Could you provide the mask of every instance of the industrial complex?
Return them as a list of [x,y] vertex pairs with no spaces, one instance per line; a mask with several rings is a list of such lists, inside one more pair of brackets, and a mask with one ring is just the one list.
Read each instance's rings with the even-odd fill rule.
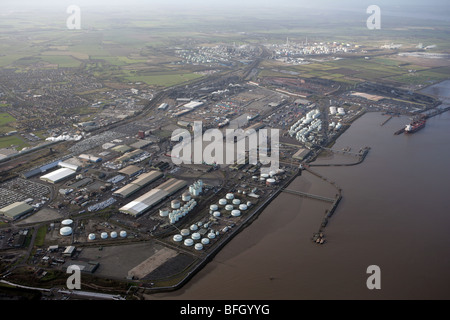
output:
[[[318,68],[318,56],[330,65],[340,60],[329,55],[348,55],[362,65],[368,61],[355,45],[335,44],[212,46],[201,46],[189,49],[171,48],[178,58],[164,67],[168,69],[189,65],[195,76],[179,85],[149,88],[143,81],[110,82],[113,91],[91,79],[79,101],[87,101],[99,91],[108,97],[107,102],[96,100],[87,107],[80,102],[76,110],[100,110],[94,115],[66,117],[59,130],[48,129],[52,136],[17,153],[4,149],[0,161],[0,275],[6,279],[31,282],[38,288],[66,282],[68,266],[77,265],[89,282],[87,289],[113,293],[115,298],[142,297],[134,292],[149,294],[179,288],[204,266],[237,234],[254,221],[267,205],[282,192],[325,203],[328,208],[311,231],[313,246],[325,244],[325,229],[342,197],[341,189],[313,170],[315,166],[329,166],[319,161],[337,155],[345,161],[334,165],[354,165],[363,162],[371,148],[362,145],[359,151],[332,149],[336,139],[366,112],[383,112],[388,122],[394,115],[430,116],[447,110],[437,108],[439,101],[429,96],[369,81],[358,83],[353,78],[346,82],[318,72],[321,76],[304,76],[294,67],[311,64]],[[329,185],[334,195],[327,197],[289,189],[289,185],[297,178],[306,184],[305,174]],[[62,85],[68,83],[63,68],[54,75]],[[334,68],[335,76],[342,72],[353,75],[351,68]],[[273,168],[267,159],[276,155],[278,167]],[[96,75],[100,59],[89,66]],[[181,144],[189,145],[179,154],[173,151]],[[28,131],[26,136],[31,140],[38,139]],[[141,59],[136,59],[138,65],[148,63]],[[8,74],[11,79],[18,75]]]

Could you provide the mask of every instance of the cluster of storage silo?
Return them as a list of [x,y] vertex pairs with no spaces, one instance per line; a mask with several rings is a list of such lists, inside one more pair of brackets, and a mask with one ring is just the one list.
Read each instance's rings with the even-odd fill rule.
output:
[[237,217],[241,216],[242,211],[246,211],[251,204],[251,202],[244,203],[239,199],[235,197],[233,193],[227,193],[224,198],[219,199],[218,204],[211,204],[209,210],[210,208],[210,213],[213,217],[217,218],[221,217],[222,213],[224,212],[228,214],[233,217]]
[[204,224],[201,222],[195,223],[197,224],[192,224],[189,228],[181,229],[179,234],[173,235],[173,241],[179,243],[183,243],[184,246],[189,247],[193,246],[195,250],[199,251],[204,249],[204,246],[208,245],[212,239],[215,239],[219,234],[219,232],[212,229],[208,230],[209,226],[209,222]]
[[183,206],[181,206],[181,202],[179,205],[173,206],[172,207],[173,211],[170,211],[166,209],[160,209],[160,216],[164,217],[168,217],[169,219],[170,224],[173,224],[179,221],[182,217],[186,216],[189,212],[193,210],[197,204],[197,201],[194,199],[190,199],[189,201],[185,202]]
[[[109,238],[114,239],[118,238],[119,235],[121,239],[122,238],[127,238],[127,232],[123,230],[118,234],[116,231],[112,231],[109,235],[107,232],[103,232],[100,234],[100,238],[105,240]],[[95,233],[90,233],[88,236],[88,240],[91,241],[95,240],[97,238]]]
[[201,180],[199,180],[193,183],[193,184],[189,186],[189,193],[193,196],[198,196],[202,193],[203,185],[203,181]]
[[295,137],[297,141],[304,142],[311,141],[315,138],[309,135],[313,132],[322,130],[322,121],[318,117],[320,116],[320,112],[317,108],[309,112],[303,117],[291,126],[290,130],[288,132],[291,137]]

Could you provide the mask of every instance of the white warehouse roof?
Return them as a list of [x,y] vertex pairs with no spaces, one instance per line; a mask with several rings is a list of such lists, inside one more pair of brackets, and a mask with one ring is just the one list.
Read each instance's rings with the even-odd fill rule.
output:
[[52,183],[56,183],[68,178],[76,174],[76,172],[75,171],[68,168],[62,168],[40,177],[41,180]]
[[196,108],[204,104],[203,103],[203,102],[196,101],[192,101],[188,103],[183,106],[184,108],[191,109],[191,110]]

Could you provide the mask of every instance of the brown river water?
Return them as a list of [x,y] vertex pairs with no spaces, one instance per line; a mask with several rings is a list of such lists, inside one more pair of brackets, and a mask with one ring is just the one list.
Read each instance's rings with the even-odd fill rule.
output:
[[[411,135],[396,135],[392,134],[410,121],[407,117],[394,117],[383,126],[379,125],[387,117],[377,113],[367,113],[355,122],[337,141],[333,148],[339,150],[348,146],[356,153],[361,147],[370,146],[371,150],[363,163],[355,166],[316,167],[312,168],[343,188],[343,199],[325,229],[326,242],[323,246],[312,243],[311,237],[318,229],[329,203],[313,199],[307,199],[291,194],[283,193],[272,202],[251,225],[242,231],[231,241],[200,271],[182,288],[174,292],[149,295],[148,299],[219,299],[291,300],[304,299],[450,299],[450,149],[450,112],[429,119],[425,128]],[[306,172],[291,183],[290,188],[333,198],[336,191],[331,185]],[[376,264],[381,270],[381,289],[369,290],[366,285],[367,267]]]

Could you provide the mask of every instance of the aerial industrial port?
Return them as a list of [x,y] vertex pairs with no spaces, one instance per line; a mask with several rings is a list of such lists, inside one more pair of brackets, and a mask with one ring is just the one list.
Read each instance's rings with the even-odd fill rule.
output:
[[[0,167],[0,281],[5,284],[22,286],[39,290],[48,299],[75,297],[77,293],[65,290],[68,266],[79,265],[83,279],[83,291],[78,294],[101,299],[139,299],[145,294],[178,289],[203,267],[238,233],[254,221],[266,206],[283,191],[330,204],[317,228],[311,231],[311,246],[327,246],[326,228],[342,197],[342,190],[335,184],[335,197],[328,197],[290,189],[289,183],[306,173],[330,183],[314,170],[315,166],[329,166],[315,161],[334,153],[350,159],[340,165],[357,165],[370,155],[370,146],[361,145],[359,150],[334,150],[333,143],[359,117],[368,112],[381,112],[387,117],[382,126],[394,116],[429,117],[442,112],[438,99],[413,90],[423,87],[415,82],[399,85],[391,79],[375,80],[386,69],[390,78],[417,74],[405,59],[395,49],[336,41],[319,42],[283,38],[266,40],[245,45],[225,41],[219,44],[181,42],[158,51],[149,47],[149,55],[163,59],[152,64],[151,59],[139,61],[146,67],[185,68],[186,74],[172,74],[169,83],[162,85],[143,75],[132,80],[132,72],[120,67],[135,58],[135,52],[111,67],[111,57],[88,58],[77,56],[86,72],[75,72],[69,67],[49,67],[49,62],[33,60],[30,68],[16,73],[11,67],[22,68],[20,64],[1,69],[0,100],[2,111],[15,119],[14,123],[6,118],[9,127],[1,132]],[[201,122],[203,132],[216,128],[226,136],[226,130],[279,130],[279,141],[266,150],[279,149],[279,167],[269,172],[263,170],[268,165],[248,162],[251,150],[247,143],[244,162],[235,159],[232,163],[175,163],[172,151],[181,140],[172,134],[181,128],[192,134],[195,122]],[[414,132],[425,126],[424,119],[392,133]],[[114,70],[120,70],[128,76],[120,80]],[[106,79],[100,69],[109,67]],[[50,48],[50,53],[67,48]],[[42,63],[46,67],[33,69]]]

